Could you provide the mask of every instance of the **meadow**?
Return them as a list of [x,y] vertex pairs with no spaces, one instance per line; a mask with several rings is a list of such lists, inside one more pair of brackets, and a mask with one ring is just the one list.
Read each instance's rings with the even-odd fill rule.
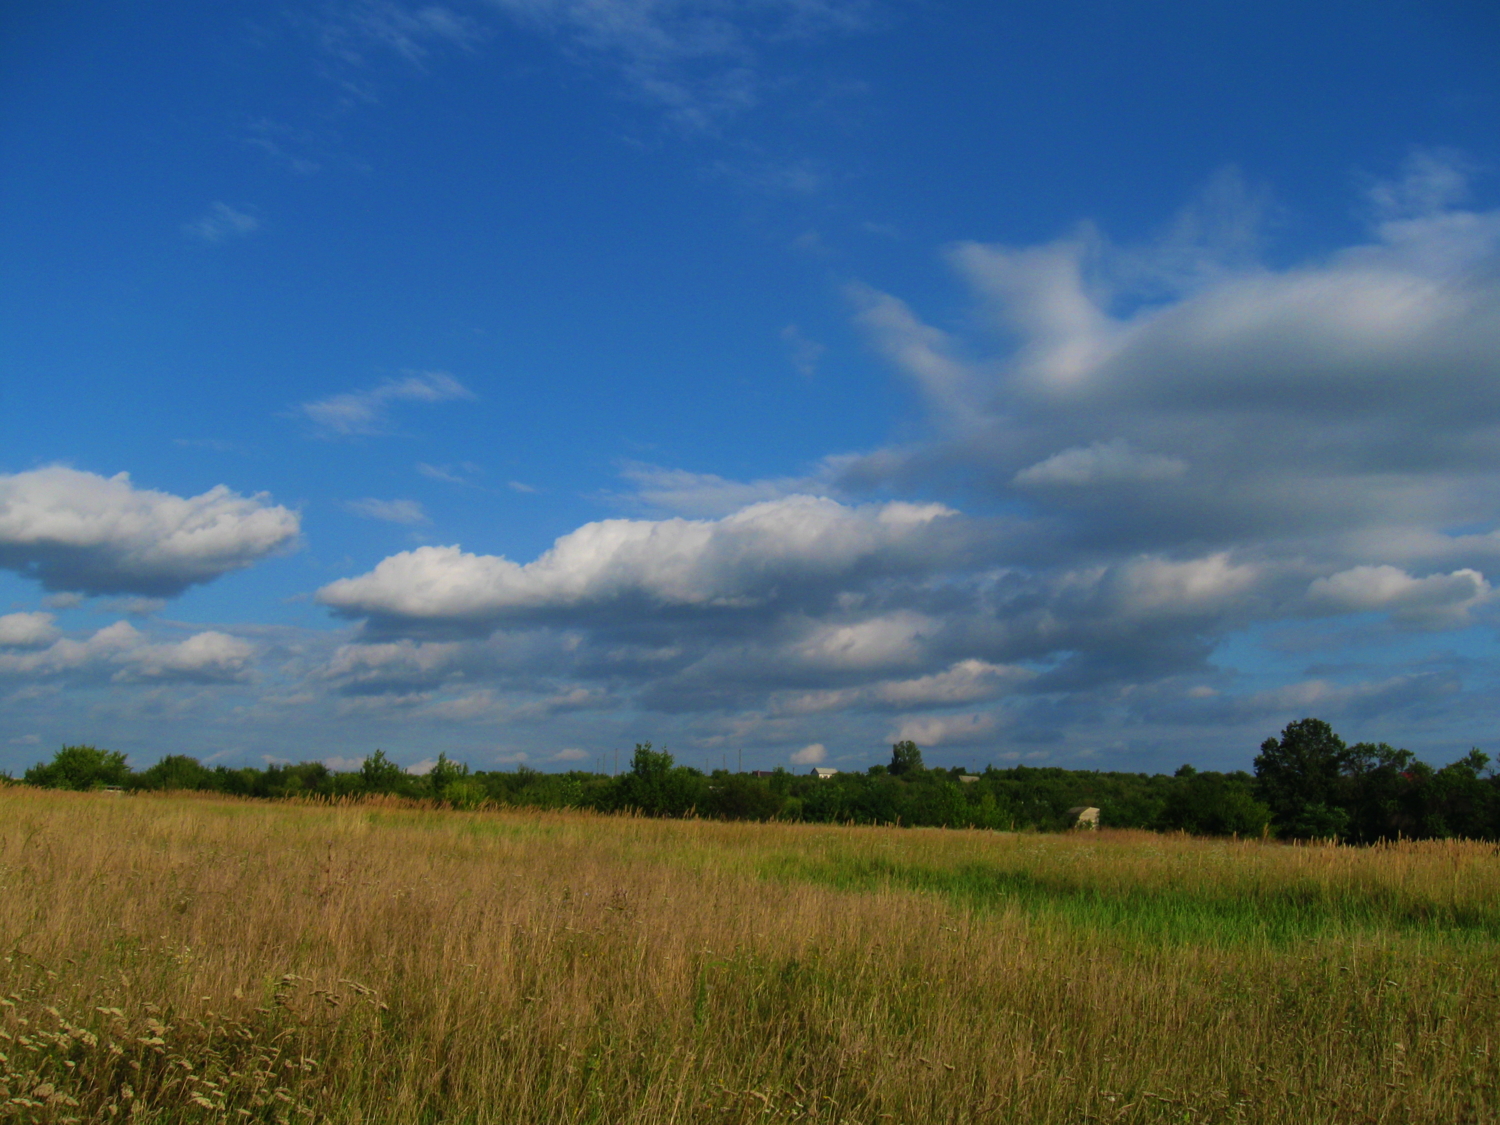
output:
[[240,801],[212,795],[72,793],[12,786],[0,794],[0,1117],[21,1122],[782,1122],[1488,1122],[1500,1119],[1500,859],[1493,844],[1425,840],[1354,848],[1108,831],[1055,834],[658,819],[541,810],[457,812],[378,798],[344,804]]

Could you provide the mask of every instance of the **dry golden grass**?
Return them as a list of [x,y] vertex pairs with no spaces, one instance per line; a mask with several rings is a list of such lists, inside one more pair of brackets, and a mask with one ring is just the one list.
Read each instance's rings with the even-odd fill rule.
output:
[[74,795],[15,788],[0,791],[1,1114],[20,1121],[653,1122],[1488,1122],[1500,1120],[1496,939],[1500,932],[1500,862],[1488,844],[1409,844],[1380,849],[1300,848],[1118,833],[1053,837],[941,831],[655,821],[583,815],[254,804],[203,798]]

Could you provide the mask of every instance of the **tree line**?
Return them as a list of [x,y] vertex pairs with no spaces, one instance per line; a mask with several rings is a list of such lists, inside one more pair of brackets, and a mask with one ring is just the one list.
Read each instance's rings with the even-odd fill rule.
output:
[[412,775],[377,750],[357,770],[337,771],[320,762],[248,767],[206,766],[190,756],[171,755],[140,771],[131,770],[124,754],[88,746],[64,746],[52,759],[25,772],[23,783],[61,789],[194,790],[257,798],[335,798],[382,794],[467,809],[488,805],[628,811],[655,816],[1058,831],[1071,826],[1070,808],[1098,807],[1101,826],[1220,835],[1334,838],[1359,843],[1398,838],[1457,837],[1500,840],[1500,781],[1480,751],[1436,769],[1406,750],[1369,742],[1348,746],[1320,719],[1295,721],[1262,745],[1252,773],[1201,771],[1185,765],[1171,775],[1037,767],[987,768],[981,773],[926,767],[914,742],[896,743],[889,764],[822,777],[777,770],[768,775],[699,770],[676,764],[671,753],[638,743],[627,771],[617,776],[583,771],[548,773],[522,767],[504,771],[475,771],[442,755],[426,775]]

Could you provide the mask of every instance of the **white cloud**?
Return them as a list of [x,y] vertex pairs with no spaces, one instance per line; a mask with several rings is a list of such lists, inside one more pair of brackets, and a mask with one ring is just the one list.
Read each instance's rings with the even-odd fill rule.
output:
[[294,544],[300,527],[297,512],[270,504],[264,494],[244,498],[221,485],[199,496],[186,498],[159,491],[135,488],[126,472],[107,478],[61,466],[0,477],[0,566],[40,581],[45,589],[90,594],[135,594],[166,597],[254,563]]
[[372,498],[366,498],[347,502],[343,505],[346,510],[355,515],[365,518],[406,525],[417,525],[429,523],[429,518],[419,502],[405,499],[383,500]]
[[232,238],[243,237],[256,231],[260,224],[253,214],[232,207],[222,202],[215,202],[206,214],[182,226],[184,233],[205,243],[215,245]]
[[421,372],[386,381],[370,389],[340,394],[300,405],[299,411],[326,435],[376,435],[388,432],[390,404],[401,402],[434,403],[457,400],[473,400],[476,396],[454,377],[444,372]]
[[349,616],[376,616],[437,621],[477,621],[519,611],[575,608],[634,598],[665,605],[728,608],[752,606],[776,597],[784,584],[813,582],[864,567],[882,570],[914,566],[925,555],[939,524],[956,513],[942,506],[895,503],[854,508],[816,497],[798,496],[752,505],[719,521],[617,519],[588,524],[561,538],[537,560],[523,566],[502,557],[467,554],[457,546],[425,547],[388,557],[368,574],[335,582],[318,591],[319,601]]
[[620,475],[634,486],[635,492],[614,498],[626,506],[633,506],[695,518],[715,518],[727,515],[755,503],[818,490],[816,481],[808,478],[788,478],[742,482],[707,473],[699,473],[628,461],[621,467]]
[[876,700],[899,707],[950,706],[995,698],[1033,678],[1033,673],[1015,666],[999,665],[972,658],[956,663],[944,671],[908,680],[887,682],[876,686],[871,693]]
[[1260,570],[1254,565],[1233,563],[1226,552],[1205,557],[1185,560],[1144,557],[1128,561],[1110,575],[1110,590],[1121,609],[1130,616],[1196,614],[1217,609],[1236,602],[1253,590],[1260,577]]
[[55,615],[43,612],[24,612],[0,616],[0,647],[31,647],[49,644],[61,635],[54,624]]
[[415,466],[417,472],[424,477],[442,482],[463,485],[472,485],[471,478],[478,475],[481,471],[480,467],[472,463],[464,463],[460,465],[446,465],[436,466],[419,462]]
[[1391,611],[1399,620],[1436,626],[1457,626],[1467,622],[1470,610],[1488,600],[1492,593],[1490,585],[1479,571],[1466,568],[1449,573],[1417,578],[1396,567],[1387,565],[1354,567],[1313,581],[1308,588],[1308,600],[1318,609],[1333,613]]
[[825,746],[821,743],[813,743],[795,752],[790,755],[790,762],[795,765],[816,765],[826,760],[827,754]]
[[216,631],[203,631],[176,642],[155,642],[124,620],[101,629],[81,641],[61,636],[45,648],[22,653],[0,653],[0,674],[29,676],[74,675],[92,676],[102,674],[115,683],[150,681],[230,682],[248,679],[256,649],[249,641]]
[[964,715],[912,717],[900,722],[889,737],[891,742],[912,741],[921,747],[934,747],[954,745],[970,745],[990,741],[999,724],[997,716],[990,713],[973,713]]
[[819,625],[792,650],[796,658],[807,665],[824,669],[876,669],[911,665],[925,657],[927,639],[940,628],[940,622],[930,617],[910,611],[898,612],[853,623],[831,623]]
[[1135,451],[1124,439],[1118,439],[1065,450],[1019,472],[1014,479],[1017,484],[1040,486],[1054,485],[1079,487],[1120,483],[1144,483],[1174,479],[1187,471],[1187,464],[1178,458]]
[[564,748],[551,756],[551,760],[557,762],[575,763],[590,759],[592,755],[582,749],[572,748]]
[[246,640],[216,631],[205,631],[191,636],[180,642],[144,645],[129,652],[121,660],[126,666],[115,678],[156,679],[239,680],[248,674],[256,647]]

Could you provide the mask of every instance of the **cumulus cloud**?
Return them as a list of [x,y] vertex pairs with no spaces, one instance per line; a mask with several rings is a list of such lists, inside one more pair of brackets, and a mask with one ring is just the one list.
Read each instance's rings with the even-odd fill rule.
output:
[[213,630],[197,633],[179,641],[154,641],[124,620],[101,629],[81,640],[59,637],[43,648],[24,652],[0,653],[0,675],[93,677],[103,675],[112,682],[174,681],[208,683],[241,681],[250,677],[256,646],[243,639]]
[[1031,679],[1035,674],[1022,667],[1001,665],[971,658],[956,663],[944,671],[908,680],[887,682],[877,685],[871,692],[874,700],[900,708],[953,706],[991,699],[1014,690]]
[[1368,243],[1281,271],[1251,264],[1187,271],[1171,293],[1138,284],[1147,249],[1117,249],[1095,231],[1029,249],[967,243],[951,248],[948,260],[971,287],[989,324],[1015,343],[1009,351],[985,358],[976,341],[952,340],[892,296],[868,291],[858,295],[858,318],[882,351],[925,392],[936,431],[932,442],[850,463],[850,479],[904,482],[933,468],[963,469],[1000,496],[1018,487],[1047,504],[1048,532],[1067,533],[1069,549],[1134,548],[1160,551],[1311,539],[1331,563],[1402,562],[1361,559],[1346,538],[1379,530],[1437,529],[1495,511],[1483,497],[1497,457],[1489,437],[1500,418],[1500,400],[1493,392],[1500,341],[1500,287],[1495,266],[1500,244],[1500,212],[1412,211],[1456,194],[1427,162],[1386,194],[1407,202],[1377,224]]
[[[910,738],[927,747],[977,748],[993,758],[1093,749],[1133,753],[1177,740],[1174,757],[1247,726],[1245,746],[1302,714],[1422,716],[1449,699],[1477,665],[1441,651],[1416,668],[1400,629],[1447,630],[1486,619],[1500,550],[1500,449],[1493,442],[1500,411],[1500,213],[1458,209],[1468,187],[1453,165],[1423,157],[1402,180],[1370,192],[1371,231],[1363,244],[1275,269],[1256,260],[1264,198],[1226,174],[1151,244],[1120,247],[1087,224],[1044,246],[955,245],[947,259],[972,294],[976,314],[934,327],[901,297],[853,286],[854,317],[879,352],[915,382],[929,411],[904,444],[826,460],[808,475],[744,481],[659,466],[626,465],[629,503],[674,517],[603,520],[580,527],[528,562],[446,546],[404,551],[319,590],[319,601],[360,626],[323,672],[323,685],[348,700],[386,700],[386,710],[468,723],[565,723],[577,713],[624,732],[644,712],[689,747],[760,747],[763,754]],[[1352,633],[1390,650],[1356,667],[1344,646]],[[963,496],[967,516],[945,505],[890,502],[889,497]]]
[[1467,622],[1470,610],[1488,601],[1493,591],[1481,572],[1468,568],[1418,579],[1399,568],[1388,565],[1352,567],[1313,581],[1308,588],[1308,600],[1317,608],[1334,613],[1388,611],[1405,620],[1436,626],[1455,626]]
[[792,753],[789,760],[793,765],[816,765],[826,760],[827,754],[825,746],[821,743],[813,743]]
[[421,372],[393,380],[387,380],[370,389],[340,394],[302,404],[298,411],[317,427],[318,432],[330,436],[377,435],[389,432],[389,409],[392,404],[402,402],[434,403],[475,398],[474,394],[454,377],[444,372]]
[[391,500],[381,500],[373,498],[367,498],[344,503],[344,508],[352,514],[366,518],[406,525],[418,525],[431,522],[422,505],[417,501],[401,499]]
[[88,594],[137,594],[149,597],[175,596],[189,587],[249,566],[291,546],[299,535],[299,516],[292,510],[271,504],[264,493],[246,498],[222,486],[191,498],[135,487],[125,472],[110,478],[58,466],[0,477],[0,566],[40,582],[47,590]]
[[992,740],[999,723],[998,717],[990,713],[970,713],[950,716],[929,716],[910,718],[899,723],[890,736],[891,742],[912,741],[920,746],[935,747],[976,744]]
[[530,612],[598,607],[611,602],[637,600],[656,605],[740,609],[778,598],[790,586],[849,575],[858,570],[900,570],[920,566],[943,523],[956,513],[942,505],[898,503],[851,508],[825,498],[797,496],[750,506],[720,520],[609,520],[588,524],[561,538],[539,558],[523,566],[503,557],[468,554],[457,546],[425,547],[391,556],[366,575],[334,582],[318,591],[318,600],[346,616],[483,623]]
[[23,612],[0,616],[0,647],[30,647],[47,644],[58,638],[60,634],[54,624],[55,615],[43,612]]

